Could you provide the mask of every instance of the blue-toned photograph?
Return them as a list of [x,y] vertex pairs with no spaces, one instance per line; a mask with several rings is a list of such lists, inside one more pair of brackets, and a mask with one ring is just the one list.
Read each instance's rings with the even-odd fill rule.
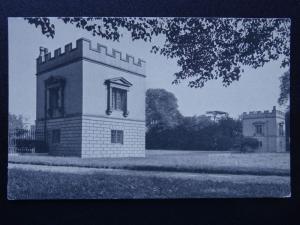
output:
[[173,199],[216,198],[291,198],[290,177],[290,30],[291,22],[289,18],[228,18],[204,17],[9,17],[8,22],[9,98],[8,164],[7,198],[11,200],[48,199]]

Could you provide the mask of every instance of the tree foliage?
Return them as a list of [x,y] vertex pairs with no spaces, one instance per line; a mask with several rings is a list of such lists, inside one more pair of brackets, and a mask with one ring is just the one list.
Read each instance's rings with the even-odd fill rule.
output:
[[[234,81],[239,80],[243,71],[243,66],[250,66],[254,68],[262,67],[266,63],[273,60],[281,60],[281,67],[289,66],[290,62],[290,19],[273,19],[259,18],[255,19],[245,18],[148,18],[107,17],[59,17],[58,19],[67,24],[71,24],[77,27],[85,30],[96,36],[110,40],[117,41],[121,38],[124,30],[129,32],[133,41],[138,40],[142,40],[150,42],[157,36],[162,36],[166,41],[161,45],[153,44],[151,51],[165,56],[171,58],[175,58],[181,70],[175,73],[175,78],[172,84],[179,84],[181,81],[188,80],[188,86],[194,88],[203,87],[207,81],[215,79],[221,79],[224,86],[228,86]],[[55,27],[50,18],[38,17],[33,18],[25,18],[29,24],[35,25],[45,36],[54,38],[55,34]]]
[[243,152],[248,152],[253,151],[259,147],[259,142],[256,138],[248,137],[243,137],[242,139],[241,137],[240,147],[240,151]]
[[190,116],[192,117],[187,116],[183,117],[181,121],[181,125],[186,126],[184,127],[190,128],[195,131],[197,131],[204,128],[212,125],[213,124],[210,117],[205,115],[201,115],[199,116]]
[[222,118],[217,122],[213,122],[208,116],[202,115],[204,116],[183,117],[180,124],[172,128],[168,128],[163,130],[154,128],[150,129],[146,134],[146,149],[162,149],[195,150],[230,150],[234,148],[236,143],[240,138],[242,134],[241,123],[239,120],[235,120],[231,118]]
[[149,149],[172,149],[195,150],[229,150],[234,148],[237,142],[241,140],[242,134],[242,125],[240,120],[235,120],[229,117],[227,112],[219,111],[211,111],[217,115],[226,115],[225,117],[221,117],[217,120],[212,120],[210,116],[205,115],[195,116],[182,116],[178,109],[177,100],[174,94],[163,89],[148,89],[146,93],[146,123],[147,127],[146,138],[146,147]]
[[290,110],[288,110],[285,114],[285,129],[286,145],[286,150],[289,151],[290,151]]
[[206,114],[211,115],[212,115],[213,119],[213,121],[216,121],[216,119],[221,117],[223,116],[227,117],[228,115],[228,113],[223,111],[213,110],[215,111],[207,111]]
[[287,71],[280,77],[280,95],[278,101],[278,102],[280,105],[284,105],[284,104],[288,103],[290,94],[290,73],[291,72]]
[[149,130],[154,127],[158,129],[165,129],[172,128],[176,126],[180,123],[182,116],[178,110],[177,99],[174,94],[163,89],[148,89],[146,92],[146,125]]
[[9,119],[8,117],[9,126],[9,130],[22,129],[24,128],[24,117],[22,115],[18,115],[18,116],[14,114],[9,113]]

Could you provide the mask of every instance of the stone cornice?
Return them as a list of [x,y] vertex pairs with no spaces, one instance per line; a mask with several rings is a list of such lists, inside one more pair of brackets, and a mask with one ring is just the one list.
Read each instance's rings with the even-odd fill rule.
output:
[[[145,120],[134,119],[126,118],[113,117],[104,115],[87,114],[75,113],[73,114],[67,114],[63,117],[59,117],[48,119],[47,117],[47,121],[57,120],[64,119],[75,118],[79,118],[77,119],[84,117],[97,118],[101,118],[109,120],[119,120],[126,121],[141,122],[145,123]],[[38,119],[37,122],[42,121],[46,121],[43,119]]]

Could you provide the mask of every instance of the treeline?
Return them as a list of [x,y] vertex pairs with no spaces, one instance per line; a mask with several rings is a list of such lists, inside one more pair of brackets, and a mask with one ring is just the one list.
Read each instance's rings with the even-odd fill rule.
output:
[[242,139],[242,126],[241,121],[230,118],[225,112],[215,111],[213,118],[207,115],[188,117],[182,116],[178,109],[177,100],[173,94],[163,89],[148,89],[146,95],[146,123],[147,127],[146,138],[146,149],[165,149],[198,150],[230,150],[236,148],[241,145]]
[[242,138],[242,132],[241,121],[230,118],[223,118],[217,121],[217,122],[197,120],[197,117],[184,117],[180,123],[176,126],[172,128],[168,128],[162,129],[158,126],[154,126],[147,130],[146,137],[146,149],[165,149],[198,150],[229,150],[238,148]]

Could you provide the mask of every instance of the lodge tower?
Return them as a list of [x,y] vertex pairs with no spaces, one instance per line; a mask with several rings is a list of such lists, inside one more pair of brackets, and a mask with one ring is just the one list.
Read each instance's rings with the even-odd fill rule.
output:
[[242,115],[243,134],[245,137],[249,137],[256,138],[259,142],[259,146],[258,151],[263,152],[286,152],[285,139],[285,114],[277,109],[274,105],[272,112],[267,111],[261,112],[261,111],[246,113],[245,111]]
[[65,45],[64,52],[59,48],[54,51],[54,56],[45,48],[40,48],[40,55],[36,61],[37,108],[36,117],[36,134],[38,139],[46,141],[50,154],[60,156],[97,157],[145,157],[145,151],[145,61],[120,52],[114,49],[110,49],[98,43],[94,48],[90,40],[82,38],[76,41],[76,46],[72,48],[72,43]]

